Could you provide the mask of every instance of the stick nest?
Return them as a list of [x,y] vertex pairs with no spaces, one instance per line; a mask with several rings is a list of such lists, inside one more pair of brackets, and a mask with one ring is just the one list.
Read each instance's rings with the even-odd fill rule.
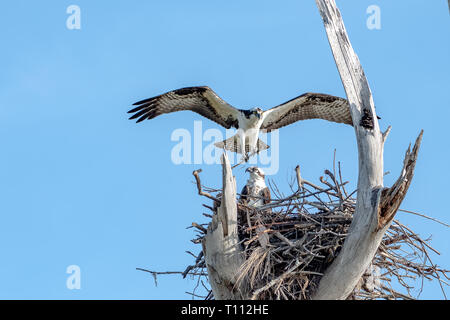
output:
[[[319,185],[301,179],[299,169],[297,173],[297,184],[294,189],[295,179],[289,184],[293,194],[287,197],[282,194],[274,183],[269,183],[272,193],[271,203],[257,209],[248,207],[241,203],[238,206],[238,218],[240,242],[246,257],[235,284],[248,286],[251,299],[310,299],[323,274],[339,253],[349,230],[355,208],[356,200],[353,196],[357,191],[348,193],[342,180],[339,167],[339,177],[327,170]],[[430,251],[440,254],[428,244],[430,239],[421,239],[418,234],[394,219],[383,239],[371,264],[348,299],[414,299],[414,294],[419,296],[423,286],[423,279],[438,281],[445,298],[444,286],[448,285],[449,272],[433,264],[430,258]],[[207,276],[207,270],[202,252],[199,253],[194,264],[188,267],[182,275],[193,274],[199,277],[193,296],[214,299],[210,289],[205,297],[195,294],[200,282],[206,290],[208,288],[202,278]],[[200,194],[213,200],[214,206],[203,205],[214,213],[220,204],[220,190],[202,187],[198,176],[198,172],[194,172]],[[200,244],[206,232],[205,224],[192,223],[197,232],[194,243]],[[203,214],[209,218],[213,215]]]

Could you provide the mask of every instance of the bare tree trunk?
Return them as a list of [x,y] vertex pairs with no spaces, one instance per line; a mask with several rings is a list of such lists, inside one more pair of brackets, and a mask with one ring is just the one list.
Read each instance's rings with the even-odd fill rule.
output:
[[223,184],[221,204],[208,227],[207,233],[202,243],[205,260],[208,270],[209,281],[216,300],[238,300],[246,298],[246,292],[239,287],[236,287],[237,273],[245,258],[239,244],[237,224],[236,185],[235,179],[232,174],[232,170],[226,152],[221,157],[223,170]]
[[346,299],[353,290],[366,269],[370,264],[377,250],[384,233],[389,226],[408,189],[414,171],[415,163],[422,136],[421,132],[412,151],[408,148],[405,158],[402,174],[392,188],[383,188],[383,145],[390,130],[390,126],[385,133],[381,133],[375,111],[372,95],[364,72],[348,38],[341,15],[334,0],[315,0],[321,14],[329,41],[349,102],[358,146],[359,166],[357,202],[353,220],[347,237],[340,253],[326,272],[321,280],[313,299]]

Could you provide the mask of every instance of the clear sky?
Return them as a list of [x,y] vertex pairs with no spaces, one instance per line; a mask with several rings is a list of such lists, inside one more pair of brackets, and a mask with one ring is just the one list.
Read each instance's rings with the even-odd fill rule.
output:
[[[176,165],[170,158],[176,142],[170,140],[175,129],[183,128],[193,133],[194,120],[202,120],[199,115],[187,112],[164,116],[138,124],[126,119],[132,103],[176,88],[206,84],[235,107],[267,109],[309,91],[345,96],[315,1],[114,1],[48,1],[7,1],[2,4],[0,27],[2,43],[0,53],[0,299],[187,299],[196,282],[179,276],[160,276],[157,288],[150,275],[134,269],[140,267],[160,271],[182,271],[192,260],[185,250],[200,251],[191,241],[195,232],[185,228],[193,222],[205,222],[203,203],[208,202],[196,195],[192,171],[201,167],[203,184],[220,187],[221,166],[202,163]],[[448,133],[450,76],[450,17],[446,0],[361,0],[357,1],[338,1],[352,44],[360,59],[371,86],[382,129],[393,127],[385,147],[385,185],[389,187],[398,176],[406,147],[424,128],[424,136],[414,179],[402,208],[423,213],[448,223]],[[357,172],[357,153],[353,128],[314,119],[279,130],[279,172],[269,177],[285,189],[296,165],[300,163],[304,178],[315,182],[332,164],[334,148],[342,164],[344,177],[355,185]],[[450,268],[449,228],[400,211],[396,217],[425,238],[432,236],[432,244],[442,255],[432,255],[433,263]],[[67,266],[80,266],[82,288],[70,290],[66,287]],[[371,5],[380,6],[381,29],[368,29],[366,9]],[[66,24],[70,4],[80,7],[81,29],[69,29]],[[439,285],[426,282],[421,298],[442,299]],[[245,182],[244,168],[235,169],[239,190]],[[204,120],[202,129],[219,128],[214,123]]]

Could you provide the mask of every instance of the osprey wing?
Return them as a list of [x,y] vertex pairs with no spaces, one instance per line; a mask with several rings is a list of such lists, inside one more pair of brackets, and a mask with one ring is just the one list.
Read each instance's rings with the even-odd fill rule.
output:
[[219,124],[228,129],[232,127],[238,128],[238,120],[239,110],[230,105],[223,100],[212,90],[208,87],[204,86],[200,87],[187,87],[171,91],[161,95],[134,103],[137,107],[127,113],[134,113],[129,119],[137,119],[136,123],[148,119],[152,119],[162,114],[170,113],[179,111],[188,110],[195,112]]
[[261,191],[261,195],[263,198],[263,204],[266,204],[270,203],[271,199],[271,195],[270,190],[268,187],[266,187],[262,190]]
[[300,96],[282,104],[267,111],[261,128],[270,131],[293,123],[300,120],[315,119],[322,119],[334,122],[352,125],[352,120],[348,103],[346,99],[330,95],[314,93],[306,93]]
[[242,190],[241,193],[239,200],[242,203],[246,203],[248,201],[249,189],[247,185],[245,185]]

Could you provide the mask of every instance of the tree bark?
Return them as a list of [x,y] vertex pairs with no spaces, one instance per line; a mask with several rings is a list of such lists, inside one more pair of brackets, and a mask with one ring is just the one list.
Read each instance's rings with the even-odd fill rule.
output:
[[312,299],[346,299],[354,289],[364,272],[371,263],[385,232],[392,220],[405,195],[411,181],[422,136],[421,132],[412,151],[408,148],[405,158],[402,174],[392,188],[383,188],[383,146],[391,127],[383,134],[380,130],[370,88],[358,58],[351,45],[345,29],[341,15],[334,0],[315,0],[322,18],[337,67],[348,98],[357,141],[359,162],[358,189],[356,208],[350,230],[340,253],[324,274]]

